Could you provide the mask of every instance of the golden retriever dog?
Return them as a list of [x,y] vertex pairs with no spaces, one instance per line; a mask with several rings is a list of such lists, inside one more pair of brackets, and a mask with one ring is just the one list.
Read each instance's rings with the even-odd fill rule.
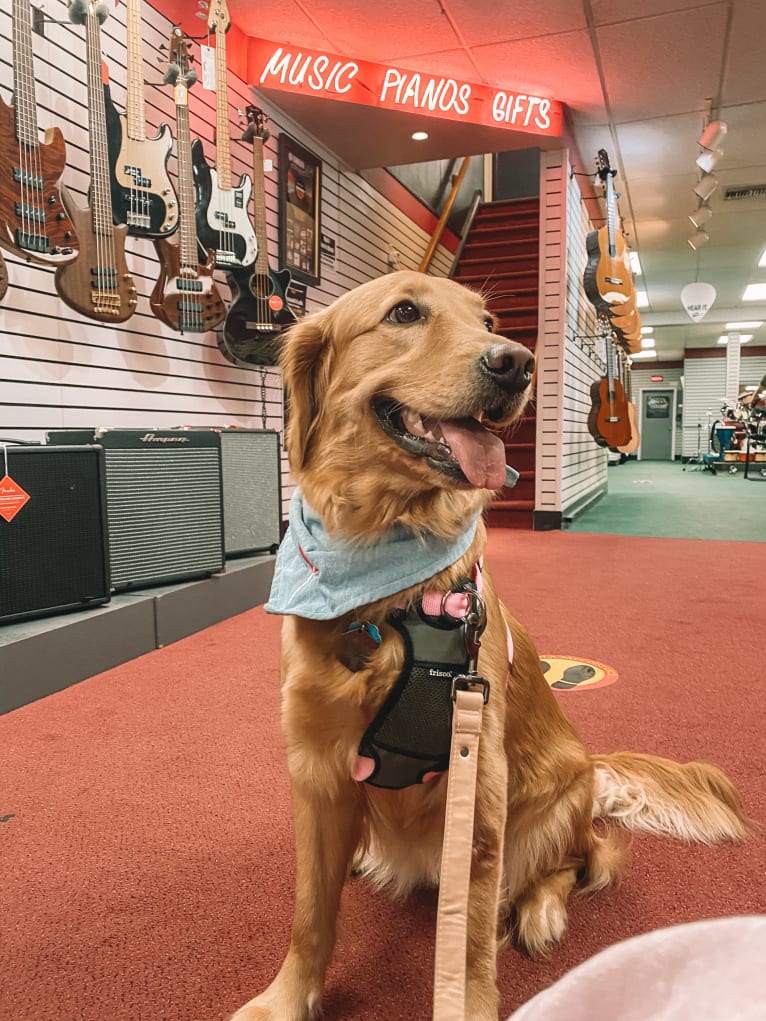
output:
[[[534,360],[527,348],[501,337],[481,295],[453,281],[403,270],[359,286],[288,331],[281,361],[288,398],[287,445],[291,472],[300,490],[280,552],[268,611],[282,613],[282,722],[291,781],[296,849],[295,913],[287,959],[268,988],[238,1010],[231,1021],[312,1021],[320,1016],[324,977],[334,946],[341,889],[353,870],[396,895],[439,882],[448,767],[429,769],[427,749],[413,783],[376,783],[370,772],[379,751],[364,736],[401,683],[408,647],[397,620],[415,606],[429,620],[425,597],[475,591],[478,564],[486,622],[478,655],[478,673],[490,686],[479,747],[467,928],[466,1021],[498,1021],[497,950],[509,936],[533,955],[547,950],[565,934],[569,893],[601,889],[619,877],[625,848],[615,826],[708,843],[745,838],[749,829],[736,791],[720,769],[702,762],[682,764],[639,753],[589,754],[546,683],[532,639],[500,602],[482,558],[487,537],[481,514],[505,482],[505,447],[500,435],[520,417],[531,394]],[[514,643],[509,666],[508,628]],[[406,761],[417,766],[417,747]]]

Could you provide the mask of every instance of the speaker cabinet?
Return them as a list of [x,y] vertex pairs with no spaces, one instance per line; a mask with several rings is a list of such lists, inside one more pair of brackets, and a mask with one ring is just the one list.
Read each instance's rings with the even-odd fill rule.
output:
[[222,570],[224,565],[221,446],[216,434],[208,431],[115,429],[94,431],[66,430],[49,432],[49,444],[78,441],[100,444],[104,451],[111,582],[115,591],[204,577]]
[[98,446],[8,446],[0,456],[0,477],[4,476],[7,457],[7,476],[30,497],[9,519],[0,516],[0,622],[79,609],[108,602],[111,596],[108,565],[104,451]]

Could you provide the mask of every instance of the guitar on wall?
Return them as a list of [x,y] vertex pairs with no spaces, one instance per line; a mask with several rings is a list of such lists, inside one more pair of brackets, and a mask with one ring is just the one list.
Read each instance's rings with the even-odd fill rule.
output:
[[602,148],[597,155],[597,171],[605,187],[607,219],[606,225],[587,234],[586,245],[588,260],[583,273],[583,285],[587,296],[598,312],[611,317],[614,313],[612,308],[634,297],[633,277],[626,245],[621,232],[617,230],[617,213],[613,179],[616,172],[610,167],[608,154]]
[[[39,143],[32,40],[31,8],[29,0],[12,0],[14,98],[12,107],[0,100],[0,245],[21,258],[52,266],[60,266],[72,262],[78,256],[78,243],[75,227],[61,200],[60,181],[66,162],[66,145],[60,130],[56,127],[46,129],[43,143]],[[7,287],[7,273],[1,275]]]
[[640,435],[637,412],[635,405],[632,398],[632,373],[629,366],[624,365],[623,380],[623,386],[626,396],[627,415],[630,427],[631,437],[627,444],[622,444],[617,447],[620,453],[627,454],[633,453],[637,451],[640,445]]
[[246,141],[251,141],[253,149],[253,179],[254,225],[257,242],[257,255],[253,266],[231,271],[228,275],[233,297],[220,335],[219,346],[225,357],[236,363],[276,365],[278,357],[282,331],[295,322],[296,318],[286,302],[286,293],[290,283],[290,272],[286,269],[274,271],[268,265],[266,229],[264,168],[264,144],[269,136],[265,126],[266,118],[260,108],[250,105],[246,107],[247,128],[242,137]]
[[108,150],[107,146],[104,84],[109,80],[101,55],[100,26],[108,15],[106,6],[83,0],[70,0],[69,15],[72,23],[85,26],[90,149],[90,207],[80,208],[67,189],[62,186],[62,200],[75,225],[80,244],[79,256],[73,263],[58,268],[55,277],[55,285],[60,297],[70,307],[81,314],[102,322],[113,323],[123,322],[133,314],[137,303],[136,287],[125,260],[126,226],[113,224]]
[[616,354],[610,334],[605,337],[606,347],[606,375],[592,384],[591,389],[592,406],[588,416],[588,429],[595,441],[601,446],[617,448],[630,442],[631,432],[626,396],[621,382],[616,377],[614,361]]
[[192,144],[192,158],[197,190],[197,232],[200,250],[200,261],[206,261],[208,249],[213,249],[217,268],[224,270],[238,269],[252,265],[256,257],[256,238],[248,213],[252,184],[247,175],[241,175],[238,186],[232,187],[226,63],[226,32],[229,26],[229,18],[226,0],[210,0],[208,29],[215,34],[216,110],[216,164],[214,170],[206,163],[201,141],[196,138]]
[[169,43],[169,64],[164,80],[173,86],[177,120],[176,126],[180,213],[177,244],[166,238],[155,239],[154,243],[160,262],[160,274],[150,297],[150,306],[155,315],[168,326],[181,332],[201,333],[213,329],[224,320],[226,309],[213,278],[214,252],[208,251],[205,265],[199,265],[195,218],[195,193],[192,166],[188,99],[189,89],[197,79],[196,72],[190,68],[189,45],[180,29],[173,28]]
[[141,52],[141,23],[140,0],[127,0],[127,84],[126,115],[119,115],[112,102],[108,84],[104,85],[112,204],[115,223],[126,224],[130,235],[150,238],[170,235],[176,228],[178,220],[178,201],[168,175],[167,166],[173,142],[169,126],[162,123],[156,137],[146,138],[144,89]]

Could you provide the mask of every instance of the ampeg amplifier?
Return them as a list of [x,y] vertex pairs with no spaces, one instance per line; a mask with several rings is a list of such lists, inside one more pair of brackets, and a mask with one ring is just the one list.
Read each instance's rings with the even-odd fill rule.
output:
[[281,498],[280,435],[277,431],[229,428],[209,430],[219,437],[222,460],[224,519],[224,545],[226,558],[276,550],[281,540]]
[[105,604],[110,598],[104,468],[104,451],[98,446],[61,446],[57,448],[3,444],[0,448],[0,622]]
[[220,443],[214,433],[173,430],[106,429],[102,430],[64,430],[48,432],[48,443],[88,442],[100,444],[104,449],[111,583],[114,590],[122,590],[207,576],[222,570],[224,565],[221,457]]

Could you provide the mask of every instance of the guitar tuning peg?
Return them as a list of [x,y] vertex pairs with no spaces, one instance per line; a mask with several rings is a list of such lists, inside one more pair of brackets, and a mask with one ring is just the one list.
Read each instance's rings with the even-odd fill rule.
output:
[[198,0],[197,6],[201,9],[199,10],[205,11],[209,10],[209,4],[204,0]]

